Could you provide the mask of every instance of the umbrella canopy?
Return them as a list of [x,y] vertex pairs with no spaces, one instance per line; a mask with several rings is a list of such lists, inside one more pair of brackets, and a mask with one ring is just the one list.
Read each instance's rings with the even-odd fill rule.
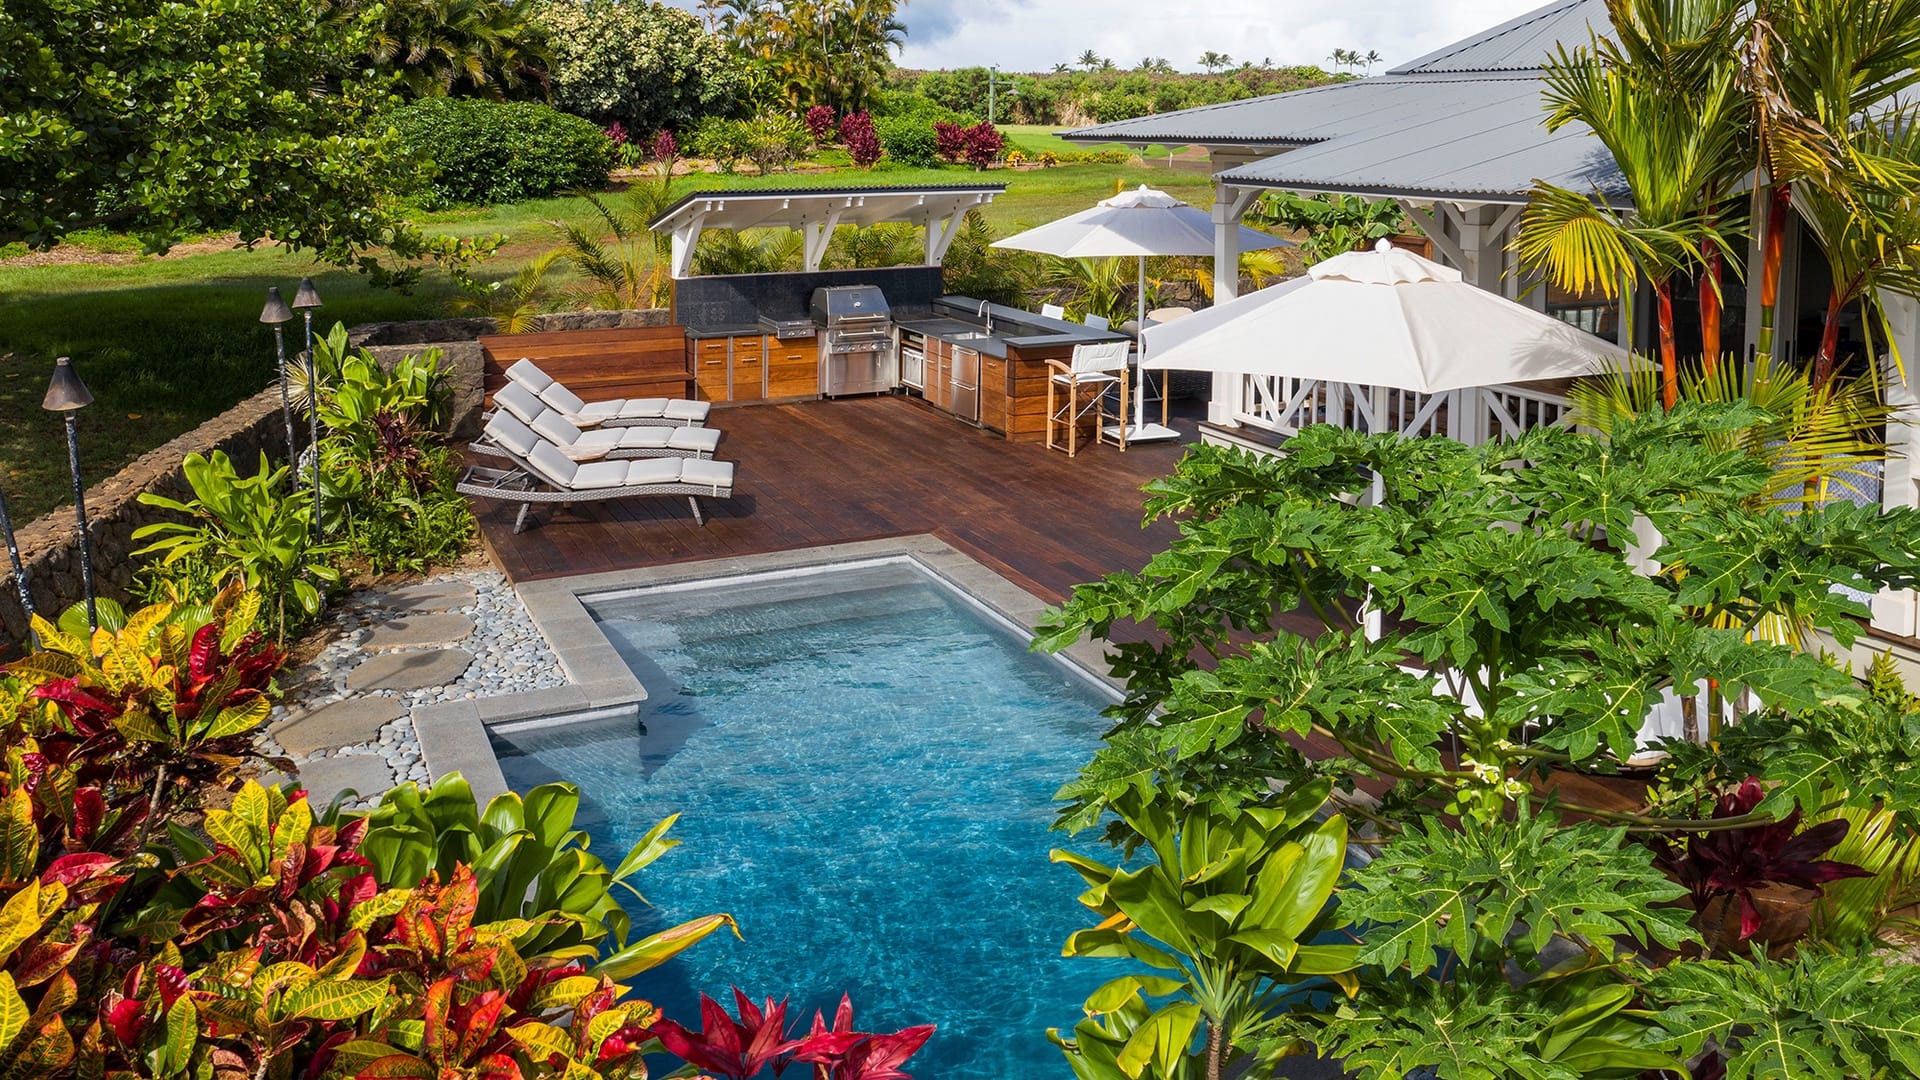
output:
[[[1162,191],[1144,186],[1107,198],[1089,209],[995,242],[992,246],[1072,258],[1096,257],[1205,256],[1214,253],[1214,227],[1210,212],[1190,205]],[[1286,245],[1285,241],[1240,225],[1240,250],[1254,250]]]
[[1460,272],[1382,242],[1371,252],[1347,252],[1310,267],[1306,275],[1143,332],[1152,353],[1144,367],[1279,375],[1403,389],[1432,394],[1470,387],[1581,376],[1619,367],[1630,359],[1626,350],[1516,302],[1464,282]]

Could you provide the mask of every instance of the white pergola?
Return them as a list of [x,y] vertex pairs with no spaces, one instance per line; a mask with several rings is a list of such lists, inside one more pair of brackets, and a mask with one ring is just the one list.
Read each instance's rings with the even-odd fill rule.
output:
[[925,266],[939,266],[968,211],[988,205],[1006,189],[1004,183],[899,187],[802,188],[692,192],[680,200],[649,224],[650,231],[669,231],[672,239],[671,275],[676,279],[689,277],[699,236],[707,229],[790,228],[804,233],[804,270],[817,271],[838,225],[864,227],[893,221],[925,228]]

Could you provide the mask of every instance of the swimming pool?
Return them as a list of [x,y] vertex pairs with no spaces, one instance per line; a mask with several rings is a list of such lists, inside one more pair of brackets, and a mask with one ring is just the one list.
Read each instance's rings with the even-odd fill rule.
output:
[[1079,673],[1026,651],[1023,642],[906,559],[816,572],[588,600],[588,607],[651,695],[634,720],[496,729],[493,738],[505,778],[516,791],[559,778],[577,783],[594,850],[611,860],[668,813],[682,814],[672,834],[683,842],[637,882],[655,909],[635,908],[636,935],[716,910],[735,914],[746,940],[717,936],[634,983],[637,990],[686,1023],[696,1020],[696,992],[722,997],[734,983],[756,996],[791,996],[797,1021],[851,993],[859,1026],[872,1031],[933,1022],[939,1031],[908,1067],[918,1077],[942,1080],[1018,1080],[1066,1075],[1064,1063],[1043,1032],[1073,1026],[1086,994],[1126,966],[1059,956],[1066,935],[1086,925],[1078,876],[1046,859],[1052,846],[1106,850],[1050,831],[1052,794],[1090,755],[1105,724],[1097,714],[1110,699]]

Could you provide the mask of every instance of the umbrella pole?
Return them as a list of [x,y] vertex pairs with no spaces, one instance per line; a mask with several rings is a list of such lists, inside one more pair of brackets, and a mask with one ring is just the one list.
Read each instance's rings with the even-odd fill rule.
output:
[[1145,256],[1138,256],[1138,274],[1136,331],[1138,344],[1137,355],[1137,381],[1133,404],[1133,415],[1134,434],[1143,433],[1145,428],[1144,407],[1146,380],[1144,364],[1145,356],[1145,342],[1144,337],[1146,310],[1146,289]]

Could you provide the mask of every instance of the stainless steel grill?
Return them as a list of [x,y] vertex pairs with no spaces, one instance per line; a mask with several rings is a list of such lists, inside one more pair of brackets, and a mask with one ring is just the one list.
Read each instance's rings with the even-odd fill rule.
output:
[[884,295],[876,285],[824,287],[813,292],[810,306],[813,322],[824,330],[821,352],[824,370],[823,393],[828,396],[891,391],[898,383],[898,360],[894,350],[890,308]]
[[778,340],[794,340],[814,337],[818,331],[812,318],[803,317],[782,319],[762,314],[757,323]]

